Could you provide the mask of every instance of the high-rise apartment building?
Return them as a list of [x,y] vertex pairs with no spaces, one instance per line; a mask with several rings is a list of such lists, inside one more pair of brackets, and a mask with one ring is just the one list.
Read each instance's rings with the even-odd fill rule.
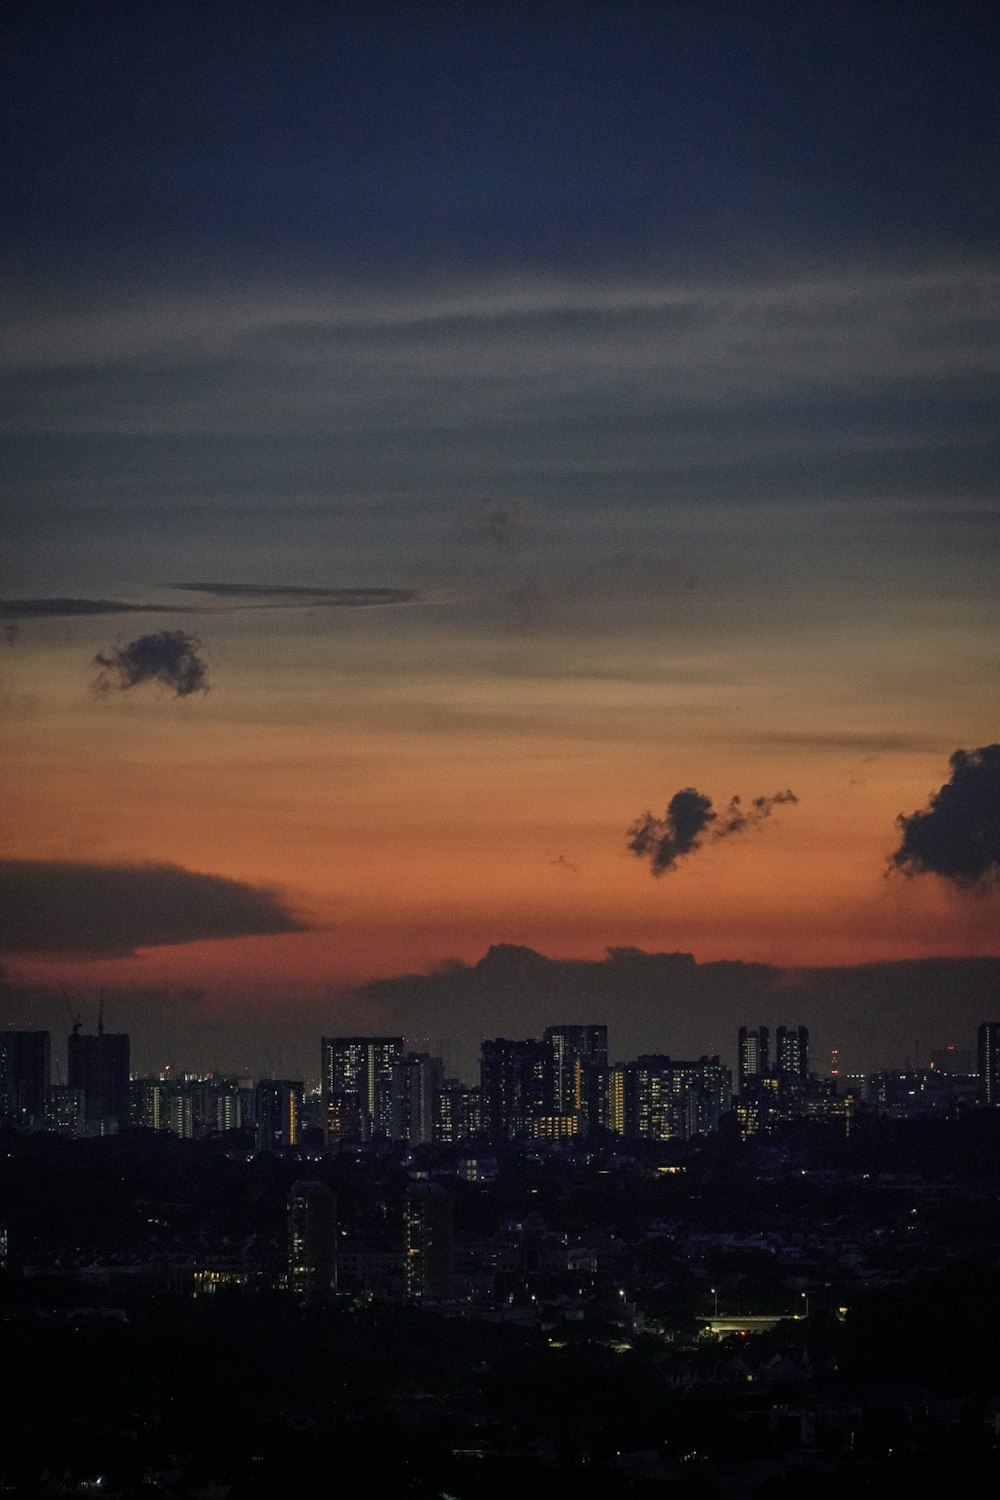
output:
[[21,1129],[38,1130],[45,1128],[46,1100],[50,1082],[50,1034],[46,1031],[24,1030],[0,1030],[0,1118]]
[[550,1049],[546,1043],[535,1039],[517,1040],[496,1038],[482,1041],[481,1050],[481,1098],[483,1130],[494,1143],[512,1140],[528,1132],[532,1118],[548,1113]]
[[409,1300],[448,1298],[451,1291],[453,1251],[453,1205],[449,1194],[436,1182],[416,1182],[407,1189],[404,1201],[404,1291]]
[[[192,1092],[181,1087],[175,1087],[168,1096],[166,1114],[166,1127],[171,1134],[181,1139],[190,1140],[195,1138],[195,1101]],[[262,1149],[277,1149],[277,1143],[260,1147]]]
[[160,1077],[141,1077],[130,1080],[130,1119],[134,1126],[158,1131],[167,1129],[168,1119],[167,1085]]
[[632,1071],[635,1100],[632,1112],[635,1124],[634,1134],[650,1139],[688,1139],[697,1134],[708,1134],[718,1129],[721,1118],[732,1106],[731,1074],[715,1055],[685,1062],[658,1055],[645,1055],[638,1058]]
[[766,1076],[770,1071],[770,1039],[768,1027],[763,1026],[753,1029],[741,1026],[738,1035],[738,1086],[741,1094],[745,1091],[749,1080]]
[[992,1107],[1000,1107],[1000,1022],[982,1022],[978,1028],[977,1041],[980,1103]]
[[671,1084],[675,1102],[675,1118],[678,1135],[683,1139],[690,1139],[696,1135],[710,1134],[718,1129],[723,1115],[731,1112],[733,1101],[731,1072],[716,1055],[704,1056],[692,1061],[673,1060],[671,1066]]
[[403,1056],[403,1037],[354,1036],[350,1037],[324,1037],[321,1041],[321,1080],[325,1137],[328,1141],[356,1134],[363,1140],[392,1137],[393,1129],[395,1071]]
[[426,1053],[408,1053],[396,1064],[393,1079],[393,1111],[391,1135],[396,1139],[409,1141],[416,1144],[433,1142],[436,1102],[443,1083],[443,1065],[441,1060]]
[[606,1118],[601,1122],[614,1134],[624,1137],[632,1137],[638,1133],[636,1110],[637,1088],[635,1063],[618,1063],[608,1069],[606,1075]]
[[280,1151],[298,1145],[303,1099],[303,1082],[296,1080],[265,1079],[258,1082],[255,1093],[256,1147],[258,1151]]
[[54,1084],[47,1091],[45,1114],[45,1129],[56,1133],[74,1137],[83,1134],[85,1129],[84,1098],[81,1090],[64,1084]]
[[86,1133],[100,1135],[115,1133],[129,1124],[129,1087],[130,1039],[127,1033],[106,1033],[100,1023],[96,1035],[84,1034],[74,1030],[68,1039],[68,1081],[70,1089],[79,1089],[83,1096]]
[[785,1084],[804,1086],[808,1079],[809,1071],[809,1034],[806,1026],[788,1027],[782,1025],[777,1028],[775,1065],[778,1076]]
[[635,1062],[634,1072],[636,1135],[648,1139],[665,1140],[674,1138],[678,1133],[675,1117],[675,1103],[672,1086],[671,1059],[666,1056],[648,1054],[639,1057]]
[[288,1199],[288,1287],[296,1296],[309,1301],[323,1301],[336,1290],[337,1219],[336,1200],[324,1183],[312,1180],[301,1180],[292,1185]]
[[241,1129],[253,1122],[253,1089],[249,1079],[223,1076],[216,1079],[213,1095],[214,1129],[219,1132]]
[[459,1080],[454,1078],[443,1080],[435,1099],[434,1142],[438,1144],[453,1144],[473,1139],[480,1134],[482,1129],[481,1090],[479,1086],[470,1087]]
[[601,1086],[608,1059],[607,1027],[603,1025],[562,1025],[545,1028],[543,1040],[549,1050],[548,1109],[552,1115],[578,1115],[584,1124],[599,1124]]

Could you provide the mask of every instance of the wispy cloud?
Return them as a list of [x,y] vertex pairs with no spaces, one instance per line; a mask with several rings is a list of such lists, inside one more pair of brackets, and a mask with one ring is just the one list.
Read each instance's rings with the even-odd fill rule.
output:
[[[214,582],[183,582],[164,586],[175,590],[244,603],[249,608],[259,605],[274,608],[318,607],[335,608],[366,608],[422,603],[429,598],[425,592],[414,588],[378,586],[314,587],[302,585]],[[133,614],[204,613],[207,607],[197,604],[180,605],[100,598],[39,596],[33,597],[0,599],[0,620],[11,621],[93,617]]]
[[91,598],[39,597],[0,600],[0,618],[15,620],[82,617],[108,615],[158,613],[177,613],[171,606]]
[[312,587],[301,585],[213,582],[185,582],[167,585],[178,590],[250,601],[280,601],[280,607],[319,606],[334,608],[361,608],[418,603],[426,597],[419,591],[411,588],[372,586],[346,587]]
[[[823,443],[937,442],[940,407],[922,407],[923,422],[891,435],[886,428],[885,393],[933,378],[946,390],[965,390],[1000,369],[1000,271],[988,264],[958,264],[914,272],[717,283],[548,279],[488,280],[446,292],[415,289],[398,296],[346,287],[275,291],[252,285],[214,297],[209,289],[163,301],[101,309],[71,318],[11,314],[0,374],[15,377],[6,403],[9,427],[114,431],[208,431],[342,433],[352,446],[376,433],[411,442],[418,431],[564,421],[570,405],[588,421],[610,403],[634,416],[674,410],[686,418],[669,443],[702,446],[694,415],[700,405],[711,409],[717,448],[734,405],[760,412],[779,401],[787,410],[756,423],[752,446],[762,455],[805,445],[822,420],[823,397],[837,398],[837,422],[823,425]],[[499,499],[493,507],[495,539],[505,540],[517,526],[511,503]],[[873,426],[865,403],[877,402],[879,423]],[[633,394],[622,402],[622,380]],[[635,463],[649,461],[633,448]]]
[[[929,342],[935,333],[951,343],[957,338],[986,357],[990,342],[982,336],[1000,315],[1000,272],[988,262],[971,261],[904,272],[888,270],[856,275],[826,274],[769,280],[667,281],[640,277],[607,279],[546,276],[484,279],[445,289],[415,287],[396,293],[369,287],[319,285],[276,291],[251,284],[173,294],[68,315],[12,309],[0,370],[117,363],[151,355],[180,356],[185,349],[205,361],[237,343],[245,351],[263,337],[300,355],[321,353],[331,336],[477,331],[480,337],[546,327],[564,340],[581,334],[580,320],[601,319],[608,333],[617,321],[638,317],[655,339],[659,324],[675,346],[696,345],[708,324],[720,335],[720,345],[705,350],[704,358],[718,357],[727,326],[729,351],[749,359],[748,332],[789,351],[836,329],[844,340],[895,334],[881,361],[895,360],[901,347],[922,344],[924,358],[934,358]],[[644,341],[643,349],[660,354],[659,342]],[[978,327],[968,325],[970,313],[982,319]]]

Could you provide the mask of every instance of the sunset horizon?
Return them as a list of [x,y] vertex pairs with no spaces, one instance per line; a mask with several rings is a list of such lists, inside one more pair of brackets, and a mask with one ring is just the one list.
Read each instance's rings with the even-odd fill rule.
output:
[[12,95],[11,213],[3,260],[7,561],[0,597],[5,783],[0,951],[11,1004],[35,990],[189,989],[279,1012],[288,996],[359,995],[373,981],[479,959],[496,943],[523,945],[563,961],[628,946],[794,970],[1000,953],[1000,667],[996,388],[1000,273],[990,195],[988,51],[975,24],[782,9],[782,24],[638,6],[535,18],[405,8],[386,31],[355,6],[310,21],[313,46],[277,17],[247,39],[225,5],[186,19],[67,16],[61,51],[37,17],[19,31]]

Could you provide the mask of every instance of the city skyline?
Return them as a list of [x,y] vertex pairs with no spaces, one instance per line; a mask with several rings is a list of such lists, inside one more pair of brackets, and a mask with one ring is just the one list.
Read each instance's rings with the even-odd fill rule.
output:
[[[507,1052],[543,1067],[554,1113],[587,1111],[586,1068],[593,1062],[605,1070],[633,1066],[644,1058],[670,1061],[683,1068],[695,1061],[721,1063],[731,1075],[737,1095],[759,1075],[832,1081],[834,1085],[887,1072],[982,1074],[989,1103],[996,1092],[996,1042],[1000,1021],[977,1019],[968,1026],[952,1026],[945,1041],[931,1028],[929,1042],[915,1038],[912,1051],[863,1059],[840,1048],[825,1048],[800,1018],[790,1025],[788,1005],[775,1025],[774,997],[759,1004],[753,1026],[742,1023],[730,1034],[716,1027],[720,1039],[702,1048],[678,1045],[679,1035],[663,1031],[618,1035],[603,1021],[554,1021],[537,1013],[521,1027],[481,1028],[473,1045],[417,1034],[360,1033],[311,1037],[283,1067],[271,1061],[262,1068],[218,1058],[210,1065],[182,1053],[154,1065],[148,1040],[103,1025],[104,995],[93,1031],[79,1009],[68,1033],[34,1024],[21,1029],[9,1023],[0,1032],[0,1064],[20,1069],[17,1059],[24,1053],[37,1115],[46,1088],[83,1088],[82,1077],[96,1068],[101,1097],[107,1089],[120,1094],[128,1083],[157,1081],[182,1087],[192,1081],[293,1081],[319,1096],[357,1095],[358,1105],[337,1127],[344,1133],[386,1130],[400,1107],[404,1117],[426,1129],[431,1096],[445,1085],[478,1086],[487,1057],[495,1056],[502,1069]],[[395,1068],[411,1069],[399,1097],[390,1101]],[[977,1014],[975,998],[969,1002],[969,1014]],[[103,1066],[97,1062],[102,1050],[108,1054]]]
[[399,1035],[321,1037],[319,1085],[311,1078],[250,1077],[169,1067],[156,1073],[130,1071],[131,1037],[102,1029],[91,1036],[75,1024],[69,1038],[67,1082],[54,1072],[48,1031],[0,1031],[0,1124],[8,1134],[54,1134],[73,1140],[107,1139],[136,1131],[202,1142],[225,1137],[230,1156],[250,1163],[259,1153],[318,1162],[340,1154],[405,1145],[415,1156],[403,1164],[426,1177],[427,1152],[444,1152],[444,1172],[458,1171],[472,1181],[495,1174],[495,1157],[512,1151],[642,1149],[653,1145],[748,1141],[809,1123],[820,1131],[839,1125],[848,1141],[855,1127],[884,1120],[962,1123],[977,1112],[989,1114],[1000,1103],[1000,1022],[983,1021],[976,1028],[975,1047],[934,1049],[929,1062],[868,1071],[845,1069],[835,1054],[828,1070],[812,1056],[808,1027],[778,1025],[771,1050],[771,1026],[739,1027],[735,1067],[717,1053],[685,1058],[661,1050],[626,1059],[610,1051],[607,1025],[547,1025],[539,1037],[484,1037],[480,1043],[477,1081],[456,1077],[432,1051],[410,1049]]
[[753,1001],[867,1062],[950,1041],[996,1011],[1000,962],[1000,666],[996,387],[1000,366],[993,104],[997,30],[977,12],[785,6],[752,17],[640,3],[537,11],[399,8],[383,26],[365,7],[293,7],[248,35],[234,6],[180,6],[177,18],[85,4],[56,22],[18,5],[7,113],[8,214],[3,260],[7,563],[0,600],[6,783],[0,887],[4,1019],[53,1025],[63,994],[121,996],[122,1024],[153,1049],[202,1049],[228,1065],[297,1055],[303,1035],[398,1028],[467,1049],[466,990],[514,1031],[525,1004],[476,978],[485,954],[511,948],[598,967],[619,949],[694,956],[654,1018],[642,985],[607,1017],[629,1040],[675,1028],[683,1056],[709,1050],[697,1031],[759,1020]]

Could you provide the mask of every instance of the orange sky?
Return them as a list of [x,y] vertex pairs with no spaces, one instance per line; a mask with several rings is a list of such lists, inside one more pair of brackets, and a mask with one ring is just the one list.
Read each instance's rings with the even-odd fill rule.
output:
[[[950,619],[881,619],[877,644],[857,616],[847,629],[791,590],[773,612],[710,577],[688,615],[644,609],[634,633],[574,615],[523,636],[484,598],[323,621],[306,611],[280,616],[180,617],[211,642],[210,692],[181,701],[150,685],[98,697],[89,690],[91,656],[120,632],[101,620],[31,621],[6,653],[8,795],[2,833],[9,857],[127,863],[158,861],[276,889],[317,931],[150,949],[135,959],[66,961],[13,957],[11,977],[72,984],[195,983],[227,990],[312,990],[481,954],[492,941],[527,943],[555,956],[599,956],[607,946],[629,945],[797,965],[996,951],[996,902],[949,892],[936,878],[884,877],[898,813],[921,807],[944,778],[954,745],[987,743],[992,731],[989,699],[972,695],[964,675],[978,660],[975,607]],[[799,798],[755,830],[696,851],[659,879],[625,848],[629,824],[684,786],[697,786],[717,804],[791,788]],[[759,635],[747,646],[712,608],[757,611]]]

